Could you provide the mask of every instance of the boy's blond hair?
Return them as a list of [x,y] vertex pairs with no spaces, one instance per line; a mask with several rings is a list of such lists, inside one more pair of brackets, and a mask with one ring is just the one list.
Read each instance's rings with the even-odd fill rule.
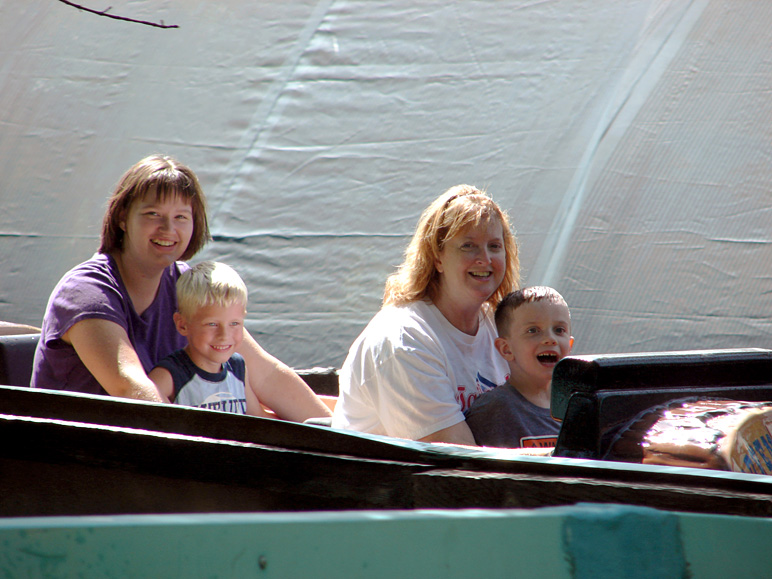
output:
[[503,298],[498,304],[495,311],[495,321],[499,337],[503,337],[507,334],[512,318],[512,314],[517,308],[526,303],[531,303],[545,300],[549,302],[564,305],[568,308],[566,301],[559,292],[553,288],[546,286],[531,286],[510,293]]
[[218,305],[226,308],[237,303],[241,303],[246,311],[248,296],[248,290],[242,279],[234,269],[224,263],[212,261],[205,261],[196,265],[181,275],[176,284],[178,310],[181,315],[187,318],[192,317],[199,308],[209,305]]

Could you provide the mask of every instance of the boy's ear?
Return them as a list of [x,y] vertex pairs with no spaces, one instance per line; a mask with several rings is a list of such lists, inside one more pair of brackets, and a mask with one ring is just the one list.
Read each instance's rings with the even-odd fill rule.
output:
[[174,312],[173,319],[178,332],[183,336],[188,336],[188,324],[186,319],[178,312]]
[[496,349],[502,357],[509,361],[514,360],[514,355],[512,352],[507,340],[503,338],[499,337],[495,339],[494,344]]

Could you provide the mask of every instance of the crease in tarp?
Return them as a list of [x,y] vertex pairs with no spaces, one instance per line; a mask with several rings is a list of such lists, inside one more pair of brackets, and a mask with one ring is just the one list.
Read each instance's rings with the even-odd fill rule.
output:
[[592,171],[607,159],[673,58],[678,52],[710,0],[693,0],[665,39],[651,33],[636,51],[618,83],[613,96],[609,99],[559,207],[530,275],[529,284],[534,285],[556,285],[561,278],[565,257],[573,237],[573,233]]
[[243,179],[247,162],[255,150],[259,150],[271,133],[272,127],[268,124],[271,117],[277,118],[281,116],[278,109],[282,94],[294,75],[298,65],[313,36],[318,30],[334,0],[321,0],[316,6],[289,55],[280,69],[283,73],[274,81],[265,97],[261,101],[249,124],[250,129],[245,132],[237,151],[244,152],[232,159],[223,173],[225,180],[217,184],[210,195],[210,224],[214,225],[221,212],[228,212],[231,202],[239,197],[233,194],[233,190],[238,187],[238,181]]
[[373,232],[371,233],[350,231],[346,232],[308,232],[284,233],[273,231],[267,232],[254,232],[244,235],[237,235],[217,234],[212,236],[213,241],[220,242],[225,242],[242,243],[250,240],[263,238],[285,240],[308,239],[328,239],[371,238],[401,238],[408,239],[412,236],[401,233],[392,233],[394,234]]
[[101,238],[97,235],[53,234],[29,232],[25,233],[17,232],[0,232],[0,238],[28,238],[32,239],[37,238],[51,239],[84,240],[93,240],[97,241]]
[[[712,319],[729,320],[737,322],[746,322],[750,320],[767,320],[769,316],[760,314],[756,315],[729,316],[721,312],[684,313],[680,310],[677,312],[673,311],[661,312],[623,309],[615,309],[585,307],[581,308],[573,308],[572,313],[592,311],[593,316],[605,316],[612,320],[617,321],[624,318],[624,323],[628,324],[639,321],[662,320],[669,320],[681,322],[707,320]],[[664,301],[662,305],[668,305]]]

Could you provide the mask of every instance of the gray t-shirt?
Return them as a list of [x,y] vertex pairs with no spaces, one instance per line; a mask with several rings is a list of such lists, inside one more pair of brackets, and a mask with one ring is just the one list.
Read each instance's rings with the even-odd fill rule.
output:
[[530,402],[515,388],[510,384],[506,383],[480,395],[466,414],[466,421],[479,445],[486,446],[512,448],[525,447],[534,448],[555,447],[561,423],[551,417],[550,409],[537,406]]

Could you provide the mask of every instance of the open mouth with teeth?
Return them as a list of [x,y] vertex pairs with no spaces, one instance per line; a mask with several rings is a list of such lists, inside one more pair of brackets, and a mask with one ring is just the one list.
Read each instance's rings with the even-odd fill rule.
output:
[[176,242],[168,240],[152,240],[153,243],[162,247],[169,247],[173,246],[177,243]]
[[545,353],[539,354],[537,356],[538,361],[543,364],[556,364],[558,361],[558,354],[552,352]]
[[470,276],[480,279],[487,279],[491,277],[492,273],[490,272],[470,272]]

